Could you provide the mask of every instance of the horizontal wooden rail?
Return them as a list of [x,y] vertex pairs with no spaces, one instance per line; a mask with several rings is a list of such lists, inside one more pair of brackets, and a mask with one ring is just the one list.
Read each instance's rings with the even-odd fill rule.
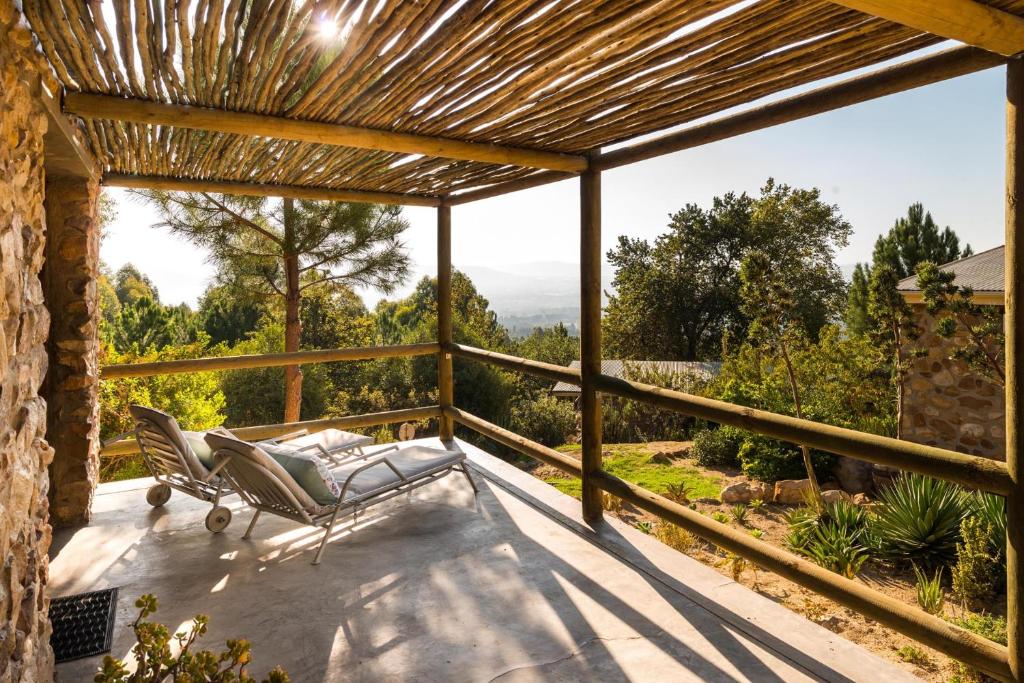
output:
[[241,196],[278,197],[297,199],[433,207],[440,206],[440,197],[416,194],[358,190],[326,187],[231,181],[147,175],[119,174],[105,174],[102,179],[102,185],[135,189],[150,189],[183,192],[209,192]]
[[1010,678],[1007,648],[870,588],[859,582],[845,578],[820,566],[701,514],[601,470],[593,476],[595,485],[605,491],[683,528],[726,550],[733,552],[766,569],[831,599],[1004,681]]
[[581,478],[581,467],[579,461],[565,454],[535,442],[484,420],[469,413],[454,407],[444,408],[443,413],[461,424],[486,437],[578,478]]
[[100,379],[110,379],[186,373],[231,370],[267,367],[278,367],[321,363],[437,354],[441,347],[435,342],[385,346],[360,347],[267,354],[215,357],[129,364],[112,365],[101,368]]
[[595,382],[601,392],[635,400],[717,423],[730,425],[778,439],[858,459],[916,472],[1004,495],[1009,494],[1013,487],[1005,463],[977,456],[968,455],[944,449],[838,427],[738,405],[606,375],[598,375]]
[[[332,428],[337,429],[349,429],[440,417],[441,411],[439,405],[413,408],[366,414],[279,424],[231,428],[231,432],[243,440],[254,441],[268,439],[306,429],[310,434]],[[103,447],[100,452],[100,457],[114,457],[134,454],[140,452],[135,438],[126,438],[111,443]]]
[[[863,584],[842,577],[813,563],[649,491],[605,472],[595,474],[594,483],[603,490],[683,528],[724,549],[742,556],[759,566],[823,595],[998,678],[1009,679],[1009,669],[1007,648],[871,589]],[[580,463],[573,458],[513,433],[457,408],[444,410],[458,422],[521,453],[558,468],[576,477],[580,476]]]
[[588,163],[582,156],[537,149],[532,149],[399,132],[382,129],[374,129],[276,116],[178,104],[171,104],[99,94],[68,92],[64,97],[63,112],[84,118],[119,121],[148,125],[156,125],[249,136],[257,136],[310,143],[443,158],[494,164],[511,165],[565,171],[582,171]]
[[542,377],[558,382],[566,382],[577,386],[581,384],[581,377],[580,370],[524,358],[457,344],[452,344],[445,347],[449,351],[458,356]]

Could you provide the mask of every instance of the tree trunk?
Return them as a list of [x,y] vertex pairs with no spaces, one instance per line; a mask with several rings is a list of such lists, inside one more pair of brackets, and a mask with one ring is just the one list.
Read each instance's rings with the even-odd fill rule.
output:
[[[301,334],[299,264],[298,255],[293,252],[294,245],[293,232],[293,199],[284,199],[284,221],[285,243],[284,265],[285,273],[285,352],[299,351]],[[285,366],[285,377],[284,421],[287,423],[300,421],[302,382],[301,366]]]
[[[817,509],[821,510],[823,506],[820,487],[815,474],[809,448],[801,443],[800,448],[814,499],[814,503]],[[798,386],[790,359],[784,341],[780,345],[793,397],[796,417],[802,419],[802,409]]]

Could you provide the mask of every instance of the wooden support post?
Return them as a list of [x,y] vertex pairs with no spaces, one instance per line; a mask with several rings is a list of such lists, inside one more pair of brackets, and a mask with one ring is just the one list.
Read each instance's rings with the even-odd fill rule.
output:
[[588,170],[581,175],[580,190],[581,207],[580,211],[581,227],[580,237],[581,259],[581,341],[582,485],[583,518],[589,523],[601,522],[602,517],[602,492],[593,482],[594,475],[602,470],[602,426],[601,399],[595,382],[601,371],[601,178],[599,170]]
[[[452,328],[452,302],[451,223],[451,207],[443,203],[438,209],[437,236],[437,310],[438,340],[441,346],[438,357],[438,379],[439,401],[442,410],[453,407],[453,374],[452,351],[449,345],[453,343]],[[439,421],[439,436],[443,442],[453,439],[453,419],[442,412]]]
[[1007,62],[1006,196],[1005,221],[1005,264],[1006,282],[1005,335],[1006,463],[1012,483],[1011,492],[1007,497],[1007,612],[1009,662],[1014,681],[1024,681],[1024,547],[1024,458],[1021,453],[1021,436],[1024,432],[1024,376],[1018,367],[1024,359],[1024,319],[1019,308],[1024,300],[1024,203],[1024,63],[1018,58]]

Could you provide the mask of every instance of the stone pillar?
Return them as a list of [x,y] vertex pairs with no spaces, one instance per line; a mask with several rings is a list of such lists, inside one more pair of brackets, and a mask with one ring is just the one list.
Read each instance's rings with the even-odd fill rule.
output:
[[97,283],[99,272],[99,227],[97,219],[98,185],[96,181],[75,177],[47,178],[45,199],[47,231],[44,283],[46,303],[51,315],[51,328],[48,342],[49,368],[44,391],[48,408],[47,440],[56,453],[50,468],[50,519],[55,528],[88,523],[93,493],[98,482],[99,460],[99,418],[97,357],[99,349]]
[[49,642],[48,599],[45,592],[51,529],[47,522],[47,467],[54,454],[44,439],[46,424],[46,404],[39,394],[47,366],[46,341],[49,321],[39,274],[44,260],[44,138],[48,121],[40,100],[40,74],[31,37],[12,0],[0,0],[0,681],[48,681],[53,679],[53,657]]

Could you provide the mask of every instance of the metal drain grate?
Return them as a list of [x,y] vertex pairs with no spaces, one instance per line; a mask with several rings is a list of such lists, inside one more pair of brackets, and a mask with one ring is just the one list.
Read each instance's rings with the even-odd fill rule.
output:
[[111,647],[116,608],[118,588],[104,590],[51,599],[49,614],[53,629],[50,641],[58,663],[100,654],[109,651]]

